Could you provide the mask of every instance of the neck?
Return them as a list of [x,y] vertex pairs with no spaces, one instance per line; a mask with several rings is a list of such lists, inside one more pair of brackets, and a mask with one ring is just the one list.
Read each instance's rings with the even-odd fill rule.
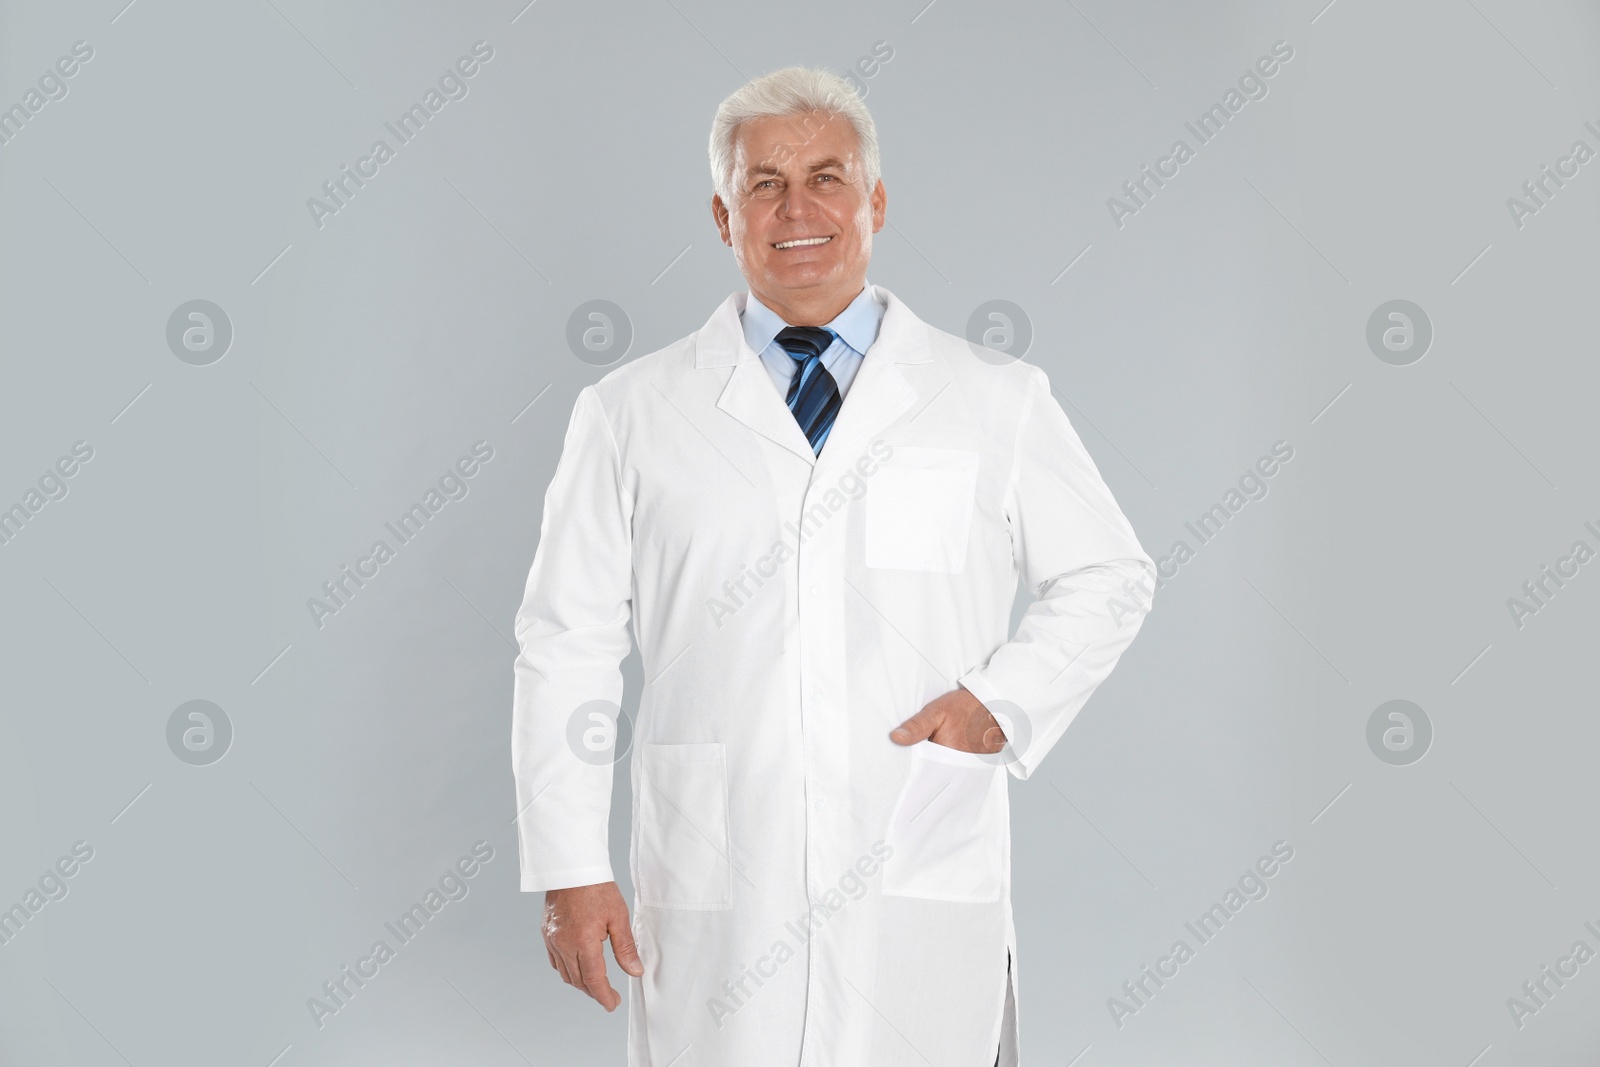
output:
[[864,289],[864,280],[857,280],[847,285],[826,290],[768,293],[753,285],[751,291],[761,303],[778,315],[787,324],[793,326],[824,326],[838,316]]

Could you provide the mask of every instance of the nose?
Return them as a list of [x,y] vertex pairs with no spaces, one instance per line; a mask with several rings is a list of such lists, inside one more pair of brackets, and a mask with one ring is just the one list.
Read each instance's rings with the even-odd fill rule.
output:
[[812,213],[816,207],[816,196],[807,185],[788,185],[779,205],[780,214],[787,218],[802,218]]

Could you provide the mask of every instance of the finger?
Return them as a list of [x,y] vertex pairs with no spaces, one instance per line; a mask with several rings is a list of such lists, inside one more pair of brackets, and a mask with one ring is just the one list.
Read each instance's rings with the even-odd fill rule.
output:
[[924,708],[892,731],[890,735],[891,739],[900,745],[910,745],[930,737],[942,720],[942,713],[930,705]]
[[577,980],[578,970],[578,963],[576,955],[567,952],[557,951],[556,956],[559,972],[564,982],[580,989],[582,984]]
[[634,977],[642,977],[643,967],[638,955],[636,943],[624,915],[620,922],[614,920],[609,926],[609,933],[614,957],[619,965],[625,972]]
[[620,1003],[620,997],[610,985],[607,976],[602,947],[592,944],[579,952],[578,968],[584,989],[609,1012],[615,1009]]

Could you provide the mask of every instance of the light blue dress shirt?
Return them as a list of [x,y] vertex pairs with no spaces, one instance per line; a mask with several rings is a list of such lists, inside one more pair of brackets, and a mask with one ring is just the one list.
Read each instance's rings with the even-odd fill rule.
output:
[[[858,296],[826,326],[837,335],[821,358],[822,364],[834,378],[843,399],[863,360],[866,351],[876,339],[885,308],[875,298],[869,281]],[[752,349],[759,354],[782,398],[786,397],[798,364],[775,339],[778,332],[790,325],[761,302],[751,293],[740,318],[745,338]]]

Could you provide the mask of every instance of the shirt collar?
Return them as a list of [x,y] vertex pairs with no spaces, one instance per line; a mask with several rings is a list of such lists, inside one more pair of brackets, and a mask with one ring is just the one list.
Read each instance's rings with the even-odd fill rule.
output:
[[[862,356],[877,338],[884,309],[875,298],[872,285],[868,281],[859,295],[827,325],[848,347]],[[751,349],[759,355],[774,341],[776,334],[789,324],[762,303],[751,293],[741,314],[743,334]]]

